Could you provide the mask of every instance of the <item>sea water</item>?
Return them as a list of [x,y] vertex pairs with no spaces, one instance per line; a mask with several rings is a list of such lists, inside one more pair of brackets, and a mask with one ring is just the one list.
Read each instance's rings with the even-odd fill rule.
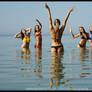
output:
[[5,35],[7,34],[1,34],[0,37],[0,90],[92,90],[92,52],[89,48],[89,44],[87,41],[87,45],[85,49],[81,49],[77,48],[77,45],[80,39],[74,39],[68,34],[62,36],[62,41],[64,48],[64,52],[58,55],[51,55],[51,50],[50,52],[51,46],[51,38],[50,34],[43,34],[42,37],[42,49],[40,52],[36,52],[36,50],[34,46],[35,44],[35,39],[34,35],[31,35],[30,49],[30,53],[28,54],[23,54],[21,49],[22,41],[21,39],[16,39],[13,34]]

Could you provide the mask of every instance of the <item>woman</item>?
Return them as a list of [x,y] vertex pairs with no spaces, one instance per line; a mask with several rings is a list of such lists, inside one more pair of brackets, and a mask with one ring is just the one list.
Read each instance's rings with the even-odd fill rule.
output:
[[40,25],[36,25],[34,31],[35,29],[35,37],[36,41],[35,48],[41,48],[42,46],[42,34],[41,33],[42,25],[37,18],[36,20],[39,24]]
[[52,22],[51,14],[49,6],[46,4],[45,3],[45,7],[48,11],[49,22],[50,32],[52,40],[51,52],[54,53],[58,53],[63,51],[64,49],[63,48],[63,44],[62,46],[61,40],[64,30],[66,26],[66,24],[70,14],[74,9],[74,7],[71,8],[65,18],[64,21],[63,26],[62,24],[61,28],[59,28],[60,26],[60,20],[59,19],[55,19],[54,23],[55,27],[53,27]]
[[76,35],[75,36],[72,32],[72,28],[70,28],[70,32],[72,36],[74,39],[80,37],[81,38],[79,43],[77,47],[80,48],[87,46],[86,45],[87,40],[91,39],[90,38],[89,35],[90,34],[86,32],[84,28],[85,27],[79,27],[79,31],[81,32]]
[[89,29],[91,35],[89,40],[91,49],[92,47],[92,25]]
[[[22,39],[23,42],[22,47],[23,48],[29,49],[30,41],[31,28],[28,28],[26,31],[24,28],[20,31],[22,32],[20,32],[13,37]],[[28,35],[27,33],[28,31]]]

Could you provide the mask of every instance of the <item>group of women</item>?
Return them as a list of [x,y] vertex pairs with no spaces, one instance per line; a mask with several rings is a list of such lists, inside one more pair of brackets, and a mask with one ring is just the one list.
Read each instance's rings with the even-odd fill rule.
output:
[[[48,11],[49,25],[50,31],[52,42],[51,49],[51,53],[59,53],[63,51],[64,51],[63,45],[61,41],[62,36],[65,28],[66,26],[67,21],[71,13],[74,9],[74,7],[71,8],[68,12],[61,27],[60,28],[60,24],[61,24],[59,19],[55,19],[54,24],[54,25],[53,27],[52,20],[50,9],[48,5],[46,4],[45,3],[45,7]],[[72,28],[70,28],[70,32],[73,38],[75,38],[80,37],[81,39],[78,45],[78,48],[82,48],[86,46],[86,43],[87,41],[90,42],[90,46],[92,47],[92,37],[90,37],[89,33],[86,32],[84,28],[85,27],[80,26],[82,27],[79,27],[79,31],[81,32],[76,35],[75,36],[72,32]],[[15,35],[15,38],[21,38],[23,42],[22,47],[23,48],[24,48],[28,49],[30,44],[30,35],[32,30],[31,28],[25,29],[23,28],[19,33]],[[42,35],[41,33],[42,25],[37,18],[36,20],[39,24],[40,25],[36,25],[34,29],[35,37],[36,41],[35,48],[41,48],[42,46]],[[92,27],[90,27],[90,32],[92,35]]]

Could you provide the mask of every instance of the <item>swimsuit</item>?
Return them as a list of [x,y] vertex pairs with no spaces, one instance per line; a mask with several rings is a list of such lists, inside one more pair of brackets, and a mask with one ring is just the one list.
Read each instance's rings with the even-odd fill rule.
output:
[[41,46],[40,46],[36,44],[35,43],[35,48],[41,48]]
[[82,35],[81,38],[81,39],[85,39],[86,40],[90,39],[90,37],[88,37],[87,33],[85,33],[87,38],[86,38],[81,34]]
[[81,47],[86,47],[84,46],[79,43],[80,48]]
[[[24,37],[23,39],[23,43],[22,48],[29,48],[30,38],[28,37]],[[26,44],[25,45],[25,43],[26,43]]]
[[27,42],[25,43],[30,43],[30,38],[28,37],[24,37],[23,42],[23,43]]
[[61,45],[59,46],[51,46],[51,48],[55,48],[57,52],[57,49],[62,47],[63,49],[63,46]]
[[[41,48],[41,46],[37,44],[35,44],[35,48]],[[38,35],[37,35],[39,39],[42,39],[42,35],[40,34]]]
[[[90,39],[87,35],[87,33],[85,33],[87,37],[86,39],[82,34],[81,39],[87,40]],[[81,45],[79,42],[79,46],[81,47],[85,47],[85,45]]]
[[[87,38],[85,38],[82,34],[81,39],[87,40]],[[82,45],[79,43],[80,48],[81,47],[85,47],[86,46]]]
[[[61,35],[60,37],[61,34],[59,30],[55,32],[55,38],[51,38],[56,42],[61,43]],[[57,53],[58,48],[63,48],[63,45],[59,45],[61,46],[51,46],[51,48],[55,48]]]
[[38,36],[40,40],[42,37],[42,35],[40,34]]

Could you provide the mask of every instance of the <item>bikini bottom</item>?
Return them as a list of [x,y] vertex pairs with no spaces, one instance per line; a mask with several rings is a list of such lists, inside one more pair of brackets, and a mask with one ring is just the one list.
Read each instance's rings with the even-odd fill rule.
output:
[[80,48],[81,47],[86,47],[84,46],[79,43]]
[[51,46],[51,48],[55,48],[57,52],[57,49],[62,47],[63,48],[62,44],[61,46]]

